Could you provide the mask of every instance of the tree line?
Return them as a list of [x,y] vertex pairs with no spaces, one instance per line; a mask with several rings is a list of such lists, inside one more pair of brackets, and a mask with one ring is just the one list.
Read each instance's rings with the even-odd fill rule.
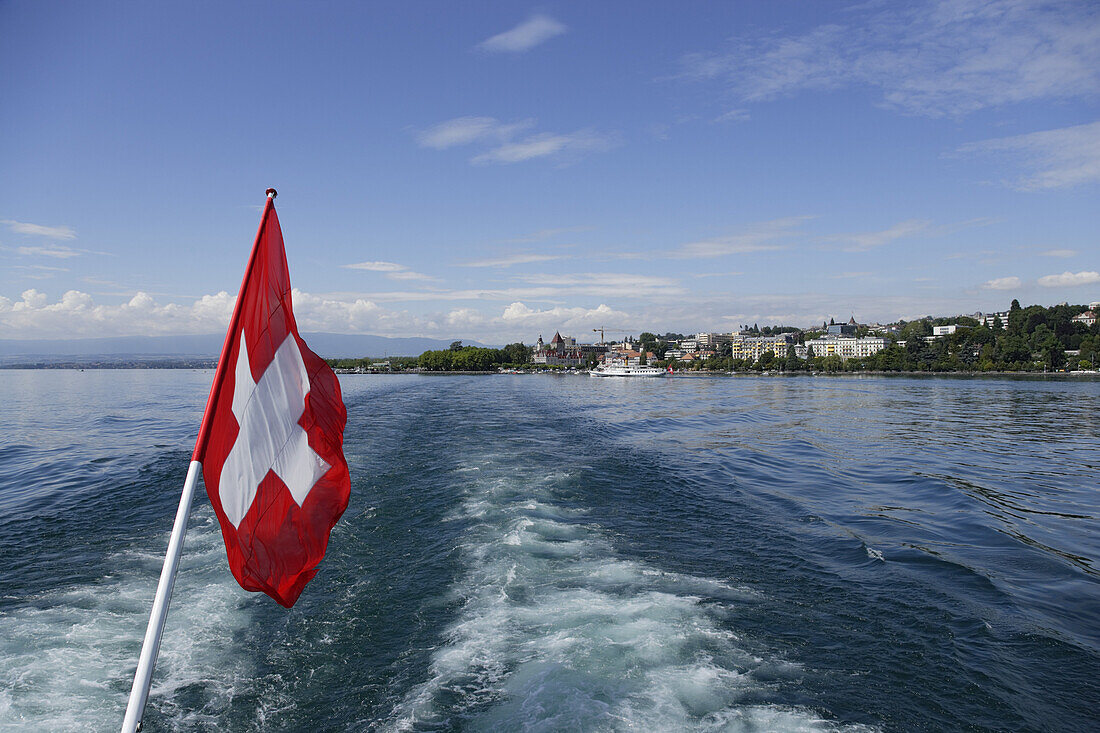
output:
[[[889,371],[936,372],[977,371],[1045,371],[1065,369],[1094,369],[1100,366],[1100,323],[1088,327],[1072,318],[1087,309],[1083,306],[1059,305],[1048,308],[1036,305],[1021,307],[1018,301],[1013,300],[1005,325],[998,318],[988,327],[969,317],[926,319],[901,323],[900,332],[889,336],[886,348],[868,357],[843,360],[836,355],[825,356],[812,354],[812,346],[805,359],[799,358],[791,345],[783,355],[767,351],[756,361],[732,358],[727,351],[700,362],[680,364],[674,361],[659,361],[658,365],[671,365],[681,368],[732,371]],[[934,325],[959,325],[955,333],[931,339]],[[796,339],[800,344],[814,336],[814,332],[801,332]]]
[[422,371],[491,371],[501,367],[511,366],[520,367],[529,361],[530,349],[521,342],[509,344],[501,349],[465,346],[459,340],[452,343],[448,349],[426,351],[418,357],[417,364]]

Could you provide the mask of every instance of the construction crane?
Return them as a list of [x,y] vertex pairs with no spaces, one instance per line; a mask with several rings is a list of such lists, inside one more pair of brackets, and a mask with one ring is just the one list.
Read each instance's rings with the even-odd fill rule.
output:
[[600,333],[601,338],[600,345],[605,345],[605,332],[626,334],[624,333],[632,333],[624,330],[616,330],[601,328],[593,328],[591,331]]

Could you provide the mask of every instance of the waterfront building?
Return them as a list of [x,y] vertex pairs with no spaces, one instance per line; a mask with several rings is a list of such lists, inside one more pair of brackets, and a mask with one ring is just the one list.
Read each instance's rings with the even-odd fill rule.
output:
[[701,332],[694,337],[695,349],[700,350],[708,349],[709,350],[717,350],[724,344],[730,343],[734,337],[733,334]]
[[827,335],[838,336],[853,336],[857,333],[858,325],[853,316],[847,324],[834,324],[826,326]]
[[777,358],[786,358],[789,346],[795,345],[795,337],[791,334],[786,333],[767,336],[748,336],[738,335],[733,337],[731,341],[731,357],[755,361],[768,351],[772,351]]
[[840,336],[827,335],[816,339],[808,340],[805,345],[807,349],[812,348],[815,357],[835,355],[845,360],[849,358],[862,358],[872,355],[885,348],[888,342],[886,338],[873,336],[859,338]]
[[1090,327],[1097,322],[1097,311],[1100,310],[1100,303],[1096,304],[1097,308],[1086,311],[1072,318],[1073,322],[1081,323]]
[[[540,334],[532,358],[532,363],[539,364],[569,366],[580,366],[584,364],[587,357],[586,351],[591,353],[592,345],[578,345],[573,337],[563,338],[559,332],[555,332],[554,336],[549,344],[545,344]],[[607,350],[603,347],[598,347],[601,353]]]

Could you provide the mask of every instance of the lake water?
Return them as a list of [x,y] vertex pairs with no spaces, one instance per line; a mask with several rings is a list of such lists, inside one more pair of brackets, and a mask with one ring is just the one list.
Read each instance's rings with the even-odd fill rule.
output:
[[[616,380],[544,376],[441,377],[348,375],[342,379],[349,416],[345,447],[352,474],[352,498],[318,574],[291,611],[240,589],[230,575],[216,522],[202,491],[195,508],[145,720],[145,730],[430,731],[1097,730],[1100,700],[1100,380],[1064,378],[755,377]],[[211,371],[1,371],[0,384],[0,730],[113,730],[119,726]]]

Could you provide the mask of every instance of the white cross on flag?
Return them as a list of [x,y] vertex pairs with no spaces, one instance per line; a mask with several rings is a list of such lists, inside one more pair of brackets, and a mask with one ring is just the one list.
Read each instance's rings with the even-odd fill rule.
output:
[[268,199],[218,366],[193,459],[202,462],[207,493],[221,525],[232,573],[245,590],[265,592],[285,607],[291,607],[316,571],[327,547],[330,531],[347,506],[351,481],[341,447],[346,417],[338,380],[326,363],[307,348],[297,329],[292,310],[290,282],[282,236],[272,197]]

